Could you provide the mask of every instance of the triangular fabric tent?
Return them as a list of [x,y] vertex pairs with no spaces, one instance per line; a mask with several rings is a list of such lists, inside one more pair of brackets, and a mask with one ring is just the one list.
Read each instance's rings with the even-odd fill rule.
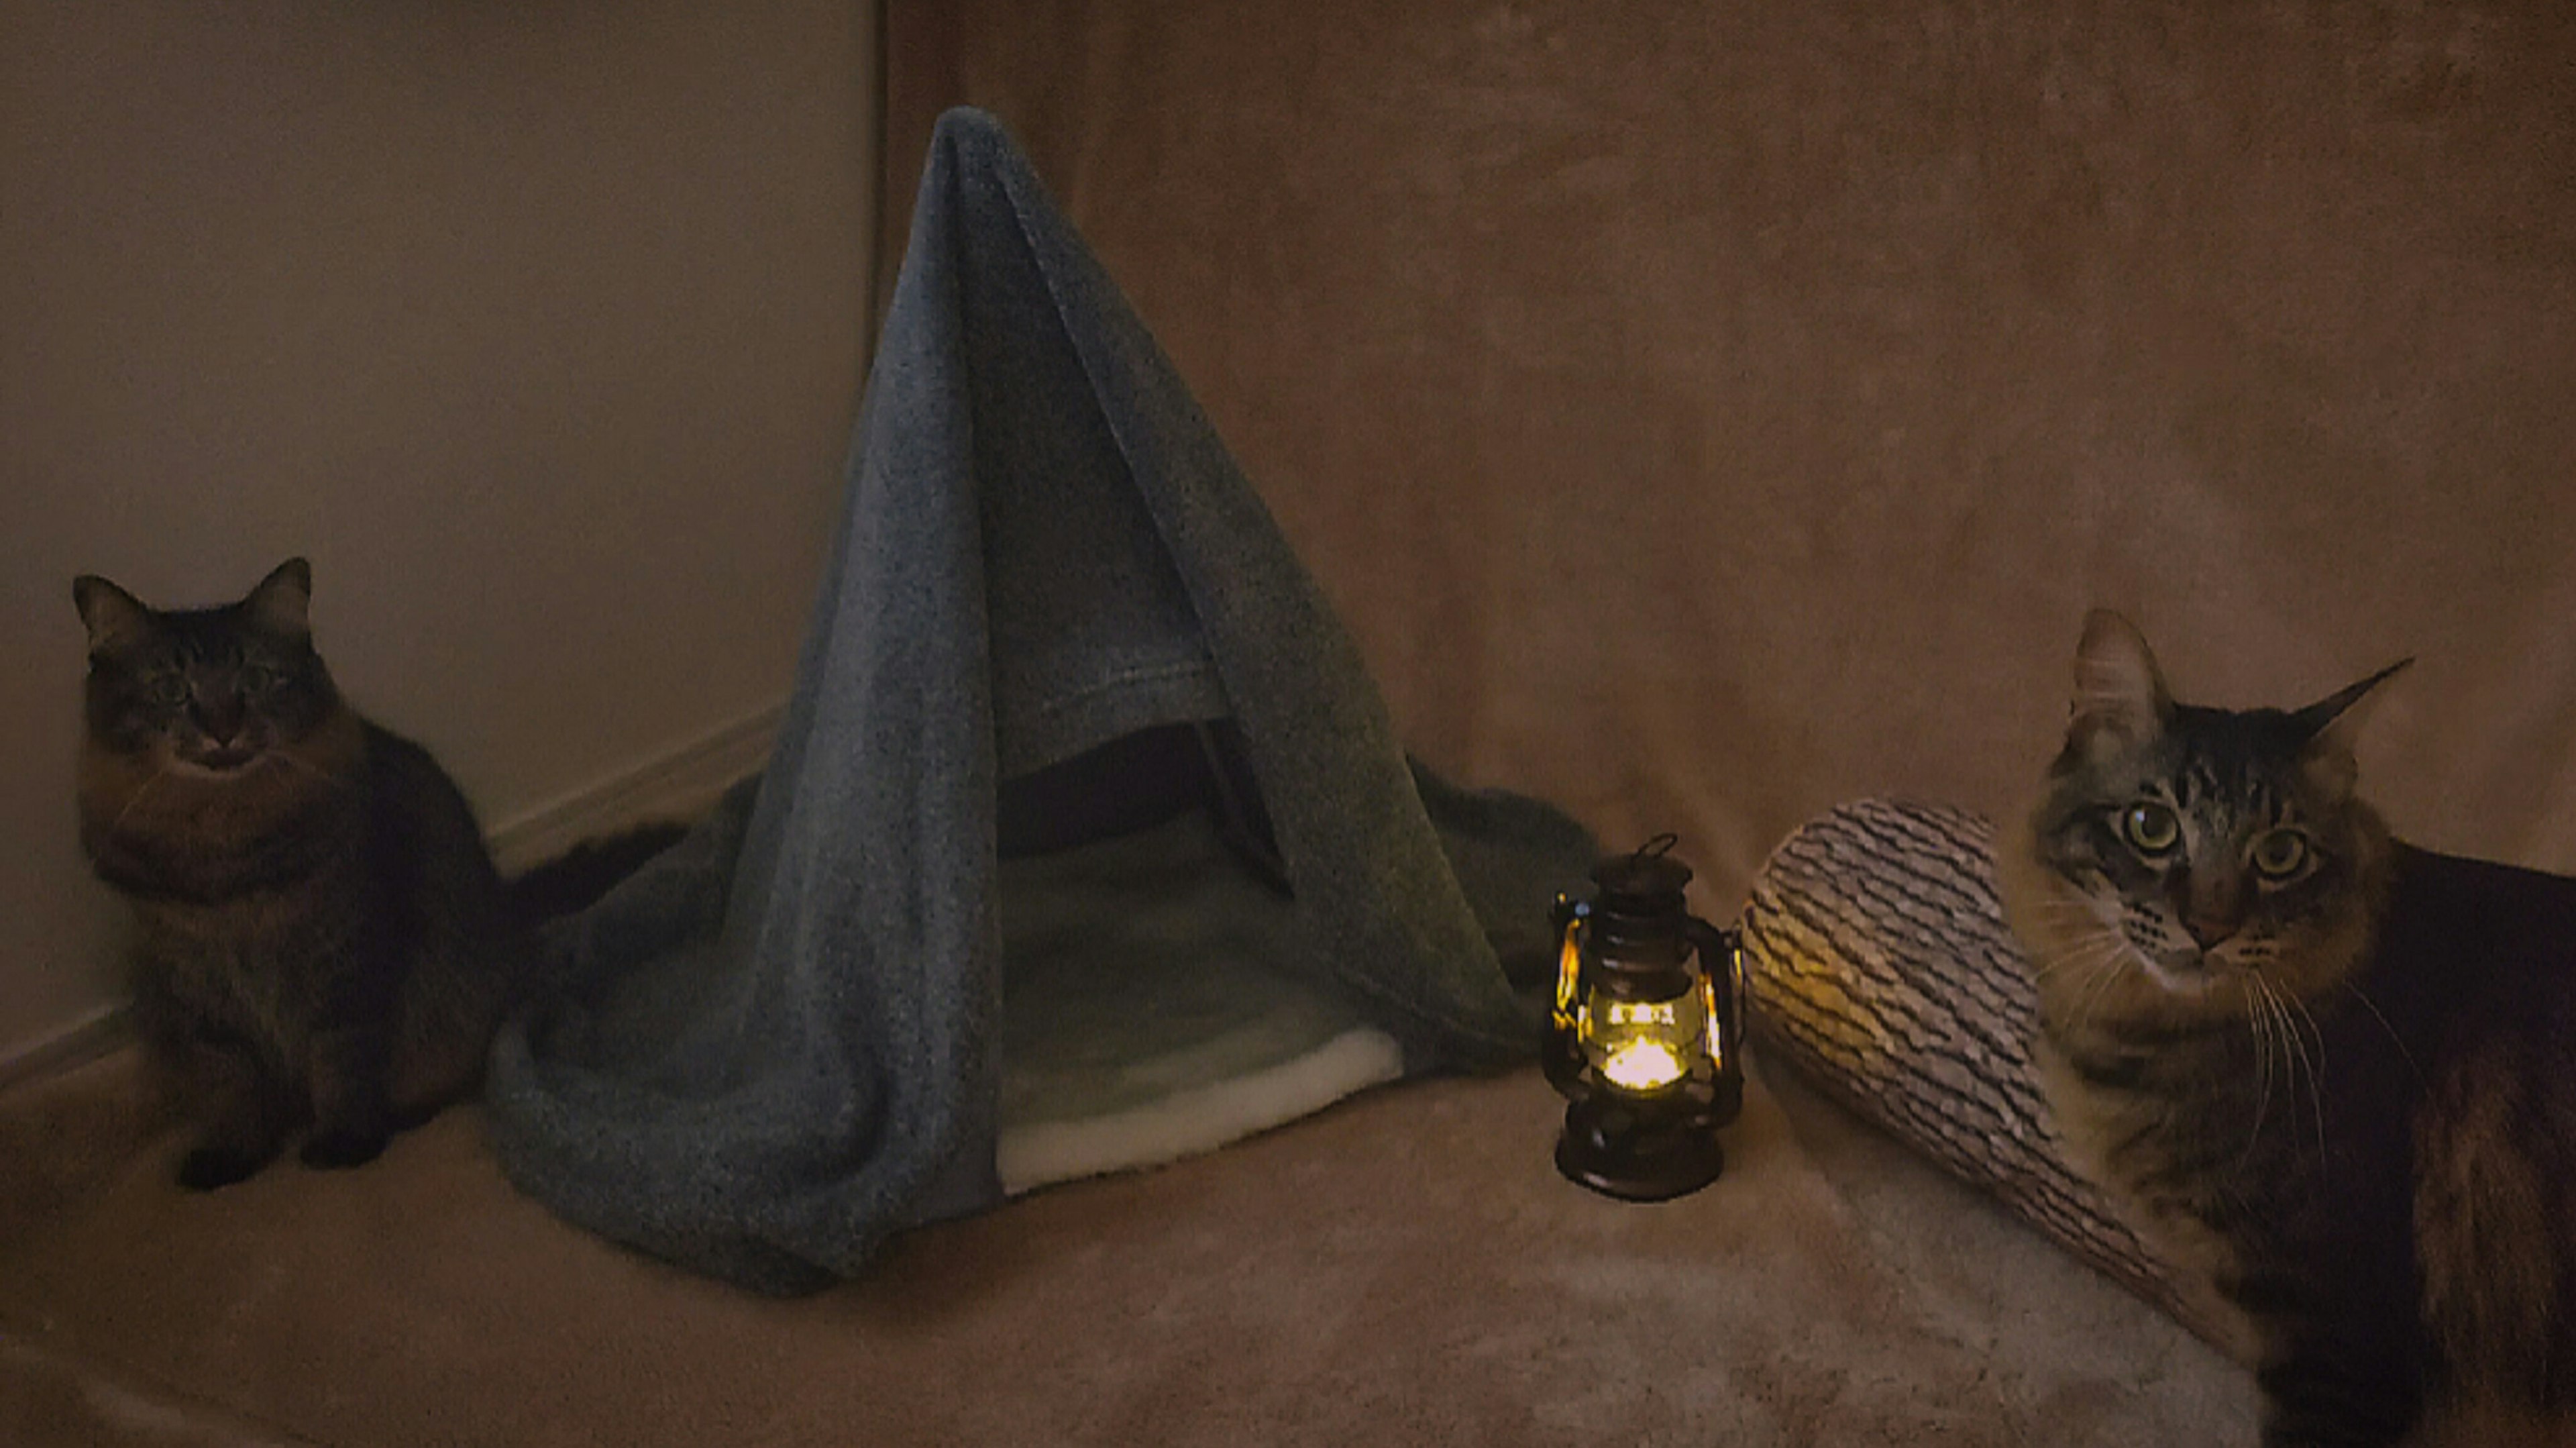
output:
[[682,841],[553,937],[554,986],[496,1043],[487,1093],[495,1151],[515,1184],[571,1220],[660,1257],[766,1292],[801,1292],[859,1272],[894,1231],[994,1205],[1028,1186],[1202,1151],[1404,1073],[1502,1067],[1534,1054],[1533,987],[1553,968],[1546,907],[1594,861],[1593,841],[1562,814],[1516,795],[1457,791],[1407,761],[1355,647],[1147,333],[992,118],[961,109],[938,125],[859,423],[843,515],[772,759]]

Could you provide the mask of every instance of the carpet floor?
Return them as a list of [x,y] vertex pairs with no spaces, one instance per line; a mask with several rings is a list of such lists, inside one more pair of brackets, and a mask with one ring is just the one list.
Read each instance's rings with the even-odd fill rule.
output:
[[475,1109],[452,1110],[359,1171],[320,1174],[287,1162],[233,1189],[192,1196],[169,1182],[178,1142],[152,1120],[130,1051],[0,1096],[0,1441],[23,1445],[383,1445],[1153,1443],[2068,1445],[2251,1441],[2250,1389],[2196,1340],[1957,1186],[1799,1090],[1757,1080],[1719,1184],[1658,1207],[1616,1204],[1565,1184],[1548,1160],[1559,1104],[1536,1073],[1397,1086],[1174,1167],[1049,1188],[985,1216],[911,1233],[870,1277],[801,1301],[762,1300],[682,1273],[565,1226],[510,1189],[488,1159]]

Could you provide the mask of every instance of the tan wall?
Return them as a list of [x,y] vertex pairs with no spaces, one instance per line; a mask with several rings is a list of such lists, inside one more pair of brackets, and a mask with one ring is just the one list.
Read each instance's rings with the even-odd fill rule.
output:
[[291,552],[314,560],[318,641],[360,707],[434,747],[494,824],[652,759],[774,703],[783,692],[834,503],[866,338],[876,140],[873,7],[845,0],[729,4],[73,3],[0,0],[0,762],[0,1055],[113,997],[114,905],[85,875],[71,836],[70,783],[82,649],[68,580],[100,570],[157,603],[232,597]]

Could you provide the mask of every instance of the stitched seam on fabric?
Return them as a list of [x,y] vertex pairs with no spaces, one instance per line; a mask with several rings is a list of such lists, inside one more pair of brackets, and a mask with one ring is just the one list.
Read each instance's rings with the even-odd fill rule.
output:
[[1214,665],[1205,661],[1125,670],[1072,692],[1054,696],[1035,707],[1042,717],[1060,714],[1100,696],[1134,685],[1190,676]]

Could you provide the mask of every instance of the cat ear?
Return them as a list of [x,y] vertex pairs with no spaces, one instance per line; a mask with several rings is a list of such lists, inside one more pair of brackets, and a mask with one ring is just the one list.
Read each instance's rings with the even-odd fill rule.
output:
[[73,599],[89,634],[89,652],[94,658],[141,638],[150,628],[150,611],[145,605],[109,580],[95,575],[83,575],[73,580]]
[[2069,728],[2069,747],[2083,747],[2106,735],[2132,744],[2153,738],[2162,731],[2175,706],[2145,637],[2125,617],[2104,608],[2088,613],[2076,656]]
[[243,601],[242,607],[257,624],[269,632],[292,638],[309,638],[308,612],[311,588],[310,565],[304,558],[290,558],[268,574]]
[[2309,736],[2301,754],[2301,764],[2312,780],[2337,797],[2351,793],[2358,775],[2353,746],[2369,711],[2363,704],[2379,685],[2411,665],[2409,657],[2296,712],[2292,717]]

